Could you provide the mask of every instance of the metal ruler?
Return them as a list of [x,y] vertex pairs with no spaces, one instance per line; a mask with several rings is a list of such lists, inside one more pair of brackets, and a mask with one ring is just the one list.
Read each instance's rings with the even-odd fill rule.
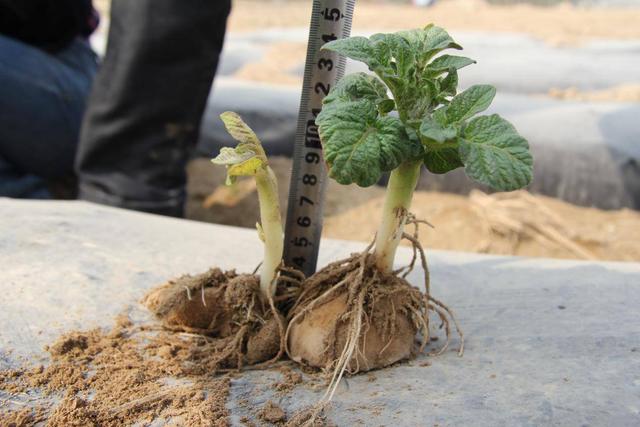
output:
[[324,43],[349,36],[354,8],[355,0],[314,0],[311,19],[304,77],[293,157],[293,164],[285,229],[284,261],[286,265],[300,270],[308,276],[315,272],[321,236],[324,198],[327,180],[326,168],[322,154],[322,150],[315,119],[322,107],[322,101],[329,91],[344,74],[345,58],[333,52],[319,50]]

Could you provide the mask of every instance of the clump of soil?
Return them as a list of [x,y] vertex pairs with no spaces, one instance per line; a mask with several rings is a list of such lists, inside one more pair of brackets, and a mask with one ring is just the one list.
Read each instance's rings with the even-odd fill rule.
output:
[[303,378],[302,373],[296,371],[286,366],[279,369],[283,376],[283,379],[279,382],[274,384],[273,387],[279,392],[285,393],[290,391],[303,382]]
[[221,333],[220,327],[227,322],[224,318],[224,297],[227,283],[237,277],[235,271],[222,272],[219,268],[214,268],[202,274],[195,276],[186,275],[170,281],[150,291],[144,298],[142,302],[148,309],[162,320],[165,326],[172,328],[176,327],[185,329],[209,331],[213,333]]
[[328,421],[324,413],[324,409],[326,405],[322,404],[323,405],[308,407],[302,410],[291,416],[291,417],[284,425],[284,427],[336,427],[336,425]]
[[207,365],[206,357],[215,357],[198,351],[207,343],[204,338],[190,335],[170,333],[151,327],[133,326],[126,317],[121,317],[109,333],[99,329],[68,333],[48,348],[52,362],[46,367],[41,366],[9,370],[0,372],[0,389],[11,397],[8,402],[19,402],[24,397],[39,393],[60,399],[38,399],[38,405],[0,410],[0,425],[30,426],[46,421],[47,426],[115,426],[151,423],[155,419],[180,420],[183,425],[196,425],[221,427],[229,425],[225,405],[229,389],[229,377],[212,377],[210,372],[200,369],[202,365]]
[[31,426],[46,421],[46,412],[41,408],[24,408],[24,409],[12,412],[4,412],[0,411],[0,421],[4,427],[4,425],[10,427],[18,427]]
[[217,359],[209,359],[209,368],[213,370],[235,368],[241,368],[246,365],[255,365],[273,362],[281,357],[284,352],[284,321],[272,301],[265,301],[260,291],[259,279],[256,275],[238,274],[233,271],[223,272],[219,269],[215,268],[195,276],[186,275],[171,281],[151,291],[142,301],[145,306],[158,317],[169,330],[196,333],[209,338],[206,348],[216,349]]
[[260,419],[267,422],[275,424],[277,423],[281,423],[286,421],[286,414],[282,408],[277,405],[272,401],[268,401],[262,408],[258,414]]

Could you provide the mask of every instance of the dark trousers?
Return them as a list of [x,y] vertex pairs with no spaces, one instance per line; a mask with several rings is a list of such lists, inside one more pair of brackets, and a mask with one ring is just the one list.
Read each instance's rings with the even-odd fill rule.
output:
[[79,198],[104,204],[172,216],[182,216],[185,197],[186,163],[196,143],[202,116],[221,52],[231,0],[113,0],[111,8],[111,23],[106,54],[93,86],[83,124],[75,166],[79,177]]

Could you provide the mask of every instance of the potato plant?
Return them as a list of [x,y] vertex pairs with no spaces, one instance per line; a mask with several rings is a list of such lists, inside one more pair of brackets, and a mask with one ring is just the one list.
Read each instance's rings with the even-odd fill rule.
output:
[[261,266],[260,281],[261,292],[266,300],[274,295],[277,270],[282,261],[283,249],[283,228],[281,218],[278,195],[277,180],[273,171],[269,166],[267,157],[257,136],[242,120],[238,114],[231,112],[224,112],[221,117],[230,135],[239,142],[235,148],[223,147],[217,157],[211,160],[215,164],[227,166],[227,185],[232,185],[239,176],[251,176],[255,178],[259,200],[261,224],[256,223],[259,235],[264,244],[264,258]]
[[[302,363],[334,371],[334,376],[325,399],[329,400],[344,372],[354,373],[382,367],[413,356],[424,349],[429,340],[429,312],[436,314],[445,326],[448,339],[439,352],[445,351],[449,341],[450,319],[460,333],[462,353],[462,334],[450,309],[431,295],[426,259],[417,238],[402,231],[407,223],[419,223],[409,213],[412,197],[423,165],[431,172],[441,175],[462,166],[469,178],[498,190],[507,191],[525,187],[532,180],[532,159],[527,142],[508,121],[496,114],[478,115],[488,108],[496,93],[495,87],[476,84],[458,94],[458,70],[475,63],[471,58],[441,53],[449,49],[462,49],[444,29],[429,24],[425,28],[386,34],[376,34],[368,38],[354,37],[329,42],[323,47],[366,64],[373,73],[353,73],[342,78],[324,100],[323,108],[316,120],[330,177],[345,185],[354,183],[363,187],[377,184],[385,173],[390,173],[383,210],[383,216],[373,245],[363,252],[331,264],[306,280],[301,296],[289,314],[290,321],[287,333],[287,350],[291,358]],[[404,238],[412,242],[415,258],[407,268],[394,271],[394,260],[398,244]],[[410,285],[404,278],[415,262],[418,252],[425,272],[425,293]],[[422,344],[415,349],[414,338],[419,331],[422,336]]]
[[330,42],[323,47],[367,64],[376,75],[357,73],[345,76],[325,99],[323,109],[317,119],[320,135],[331,177],[343,185],[354,183],[364,187],[377,183],[384,172],[391,172],[388,187],[382,223],[377,235],[375,250],[378,268],[390,272],[403,225],[398,223],[398,210],[408,211],[422,164],[433,173],[442,174],[463,166],[469,178],[498,190],[507,191],[527,186],[532,179],[532,159],[527,142],[508,121],[496,114],[477,116],[489,107],[496,93],[495,88],[489,85],[475,85],[457,94],[458,70],[475,63],[471,58],[446,54],[435,57],[445,49],[463,49],[441,28],[429,24],[425,29],[374,35],[370,38],[356,37]]
[[[257,224],[259,236],[264,243],[264,256],[259,276],[252,274],[237,274],[234,270],[223,272],[216,267],[196,276],[186,275],[170,281],[149,293],[144,300],[145,305],[162,320],[165,326],[171,329],[203,334],[211,338],[198,351],[203,353],[209,370],[240,368],[246,365],[265,366],[277,361],[284,353],[285,320],[274,303],[283,250],[283,229],[281,220],[276,177],[269,166],[267,157],[258,138],[236,113],[226,112],[220,116],[229,134],[239,142],[235,148],[225,147],[212,162],[227,167],[227,184],[232,184],[239,176],[250,176],[255,179],[259,199],[261,223]],[[294,277],[288,277],[288,282],[299,283]],[[287,291],[281,297],[287,298]]]

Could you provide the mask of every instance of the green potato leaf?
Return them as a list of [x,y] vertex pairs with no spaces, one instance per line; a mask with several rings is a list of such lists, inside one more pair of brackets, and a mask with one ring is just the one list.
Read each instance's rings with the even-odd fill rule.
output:
[[384,34],[377,33],[371,36],[370,39],[377,59],[383,67],[371,68],[378,73],[384,79],[386,75],[398,77],[404,79],[411,75],[416,66],[415,53],[407,41],[396,33]]
[[373,35],[369,38],[363,37],[353,37],[331,41],[322,46],[323,49],[331,50],[354,60],[362,62],[368,65],[370,69],[379,73],[387,72],[397,75],[406,75],[409,69],[415,66],[415,59],[414,52],[408,42],[403,38],[396,34],[383,34],[379,33]]
[[465,167],[465,171],[468,176],[476,181],[501,191],[509,191],[525,187],[531,182],[533,171],[533,161],[527,141],[519,135],[513,125],[495,113],[494,115],[482,116],[472,119],[464,128],[461,135],[458,139],[460,156]]
[[451,96],[455,96],[457,92],[458,80],[458,75],[455,69],[451,68],[446,76],[441,80],[440,85],[440,96],[442,97]]
[[456,143],[451,144],[443,144],[434,148],[431,148],[426,151],[423,160],[425,165],[430,172],[437,174],[443,174],[455,169],[464,165],[460,157],[459,151]]
[[341,184],[355,183],[364,187],[375,184],[384,172],[394,169],[407,159],[421,157],[423,149],[418,142],[410,139],[405,130],[405,125],[396,117],[379,114],[379,106],[387,104],[386,87],[375,77],[360,72],[343,78],[325,99],[325,105],[316,120],[323,145],[325,159],[329,167],[329,175]]
[[424,64],[435,55],[445,49],[456,49],[460,50],[463,48],[457,44],[445,30],[432,24],[428,24],[425,28],[397,32],[396,34],[405,39],[409,45],[419,63]]
[[346,57],[365,63],[371,67],[380,65],[380,60],[376,56],[375,50],[371,41],[365,37],[355,36],[342,39],[334,40],[323,45],[322,49],[331,50],[336,52]]
[[324,108],[330,107],[334,102],[338,103],[343,102],[364,99],[370,100],[376,103],[381,103],[384,101],[391,101],[387,95],[387,87],[376,77],[359,71],[358,73],[350,74],[342,78],[338,83],[323,100]]
[[395,104],[394,100],[390,99],[385,99],[377,103],[377,107],[380,114],[383,115],[387,114],[395,109]]
[[488,108],[497,92],[491,85],[475,85],[458,94],[458,70],[475,63],[472,59],[462,56],[441,54],[444,49],[462,49],[443,28],[428,24],[425,28],[386,34],[375,34],[369,38],[355,37],[332,41],[323,47],[368,65],[376,76],[360,73],[346,76],[334,87],[324,101],[324,107],[316,119],[331,177],[343,184],[372,185],[380,179],[381,174],[394,169],[405,161],[421,159],[432,173],[444,173],[463,166],[470,178],[500,190],[510,190],[526,186],[532,178],[532,160],[527,143],[507,121],[496,115],[472,118]]
[[420,125],[420,132],[422,136],[429,139],[439,143],[443,143],[448,140],[455,139],[457,135],[457,129],[452,126],[448,126],[444,127],[433,118],[431,117],[426,117]]
[[454,97],[447,107],[446,113],[448,123],[454,123],[461,122],[487,109],[495,96],[496,90],[492,85],[474,85]]
[[390,171],[415,154],[417,144],[411,141],[405,131],[404,125],[398,118],[390,116],[379,116],[376,104],[369,100],[364,99],[357,101],[343,102],[321,112],[316,120],[323,145],[325,159],[329,167],[329,175],[341,184],[347,185],[353,183],[363,187],[371,186],[379,180],[383,172]]
[[451,68],[457,70],[476,63],[476,61],[466,57],[445,54],[445,55],[440,56],[435,59],[427,65],[426,70],[429,75],[436,76],[442,73],[447,71]]
[[423,161],[428,170],[437,174],[442,174],[462,166],[463,164],[458,151],[458,145],[456,139],[459,130],[453,126],[448,126],[444,127],[432,117],[426,117],[420,125],[420,134],[425,140],[425,152]]
[[442,127],[444,127],[448,126],[447,116],[446,113],[447,108],[448,107],[444,106],[433,111],[431,118]]

